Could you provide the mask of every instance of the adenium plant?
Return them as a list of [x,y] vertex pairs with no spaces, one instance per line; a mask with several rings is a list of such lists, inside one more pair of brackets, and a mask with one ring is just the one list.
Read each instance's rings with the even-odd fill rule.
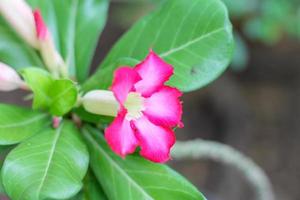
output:
[[0,0],[0,7],[0,45],[0,90],[6,92],[18,89],[23,89],[32,94],[32,109],[0,103],[0,144],[8,148],[10,153],[3,153],[5,159],[1,172],[5,194],[12,199],[36,200],[41,199],[108,199],[114,200],[143,199],[153,199],[157,200],[174,199],[201,200],[206,198],[194,186],[167,166],[162,164],[170,160],[170,152],[176,141],[175,132],[176,128],[183,128],[181,92],[187,92],[203,87],[219,76],[226,68],[231,58],[233,43],[231,28],[226,8],[219,0],[166,0],[150,14],[139,21],[116,43],[95,73],[88,77],[92,56],[99,36],[104,27],[109,2],[105,0]]
[[[105,131],[105,137],[112,150],[123,157],[126,155],[135,151],[137,146],[141,147],[140,155],[154,162],[166,162],[169,158],[170,148],[175,144],[175,136],[172,129],[177,126],[183,126],[181,121],[182,107],[180,100],[181,93],[178,89],[163,85],[173,74],[173,68],[162,60],[152,51],[151,51],[145,60],[133,68],[127,67],[120,67],[115,71],[113,83],[111,88],[112,92],[104,91],[92,91],[86,94],[83,98],[83,105],[89,112],[106,115],[109,110],[111,115],[116,117],[112,123]],[[108,102],[111,107],[105,107]]]

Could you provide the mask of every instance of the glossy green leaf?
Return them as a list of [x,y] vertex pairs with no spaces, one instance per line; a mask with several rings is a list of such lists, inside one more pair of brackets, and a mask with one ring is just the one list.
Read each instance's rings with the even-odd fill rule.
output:
[[95,177],[90,170],[89,170],[84,180],[84,184],[82,190],[75,196],[65,200],[108,200],[108,199],[104,193],[103,189],[102,188]]
[[[5,195],[6,195],[2,182],[2,179],[0,174],[0,199],[3,199],[1,197]],[[2,165],[1,166],[2,168]]]
[[50,74],[46,71],[41,69],[35,68],[27,68],[23,70],[22,71],[22,75],[26,82],[29,87],[30,87],[34,94],[33,104],[33,108],[36,109],[43,108],[47,108],[49,105],[51,101],[48,95],[49,88],[50,88],[54,81]]
[[91,61],[97,42],[99,36],[102,31],[105,24],[108,7],[108,0],[27,0],[34,8],[40,8],[43,16],[53,35],[57,48],[63,57],[69,67],[70,74],[73,76],[77,75],[78,80],[81,81],[85,80],[88,74]]
[[28,85],[32,90],[34,94],[33,108],[36,109],[40,108],[49,109],[50,113],[57,116],[61,116],[65,114],[71,110],[75,104],[77,100],[77,89],[75,83],[70,80],[64,79],[54,80],[48,72],[44,70],[36,68],[27,68],[22,71],[22,75]]
[[104,192],[101,186],[98,182],[96,178],[92,172],[90,171],[87,175],[85,179],[82,194],[82,196],[84,200],[108,200],[108,199],[104,193]]
[[75,195],[82,188],[82,180],[87,170],[89,157],[86,147],[82,140],[78,131],[72,123],[68,122],[64,122],[58,129],[47,129],[42,132],[41,133],[22,143],[8,154],[2,169],[2,178],[5,189],[9,196],[14,200],[20,199],[25,200],[54,199],[66,199]]
[[[11,146],[0,146],[0,169],[2,168],[3,164],[5,158],[9,152],[10,151],[14,148],[14,145],[9,145]],[[8,199],[7,194],[5,192],[4,186],[3,186],[1,174],[0,175],[0,198],[1,200],[4,199],[2,200]]]
[[82,17],[77,17],[76,36],[75,50],[76,68],[76,72],[77,77],[80,82],[84,81],[87,77],[89,72],[89,66],[91,62],[97,42],[98,38],[104,27],[106,21],[108,10],[109,0],[85,0],[83,1],[79,1],[79,5],[78,16]]
[[176,200],[203,200],[205,199],[201,193],[191,184],[187,180],[165,165],[152,163],[138,156],[127,156],[125,160],[113,153],[107,145],[103,137],[101,132],[89,127],[83,128],[83,133],[90,151],[91,161],[90,159],[91,166],[96,176],[100,182],[107,196],[111,200],[134,200],[138,199],[149,200],[165,200],[169,199]]
[[45,66],[44,65],[41,60],[38,53],[34,49],[30,47],[20,38],[16,35],[16,34],[4,20],[0,14],[0,61],[5,63],[19,70],[25,67],[32,66],[41,67]]
[[0,104],[0,145],[6,145],[15,144],[20,142],[34,135],[51,123],[51,118],[47,114],[36,111],[31,110],[31,109],[14,106],[12,105]]
[[112,74],[115,68],[121,65],[115,64],[124,58],[131,59],[140,61],[145,58],[151,48],[163,58],[167,62],[173,65],[175,69],[175,73],[169,82],[169,85],[175,86],[184,91],[189,91],[197,89],[204,86],[212,81],[216,78],[225,70],[231,59],[233,47],[232,27],[228,17],[227,9],[221,1],[217,0],[168,0],[159,8],[149,15],[145,17],[137,23],[117,42],[101,65],[100,69],[94,75],[84,86],[85,91],[96,88],[106,88],[112,83]]
[[49,87],[48,95],[51,100],[51,102],[49,106],[50,108],[50,113],[57,116],[61,116],[70,111],[75,104],[77,100],[77,89],[74,84],[71,80],[55,80],[52,84],[50,88]]

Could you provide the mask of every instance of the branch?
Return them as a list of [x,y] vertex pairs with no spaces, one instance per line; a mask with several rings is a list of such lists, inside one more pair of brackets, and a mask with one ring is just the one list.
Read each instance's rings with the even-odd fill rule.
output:
[[234,167],[239,170],[253,187],[255,189],[257,200],[273,200],[275,199],[273,191],[272,186],[267,176],[263,170],[249,158],[244,155],[231,147],[227,145],[216,142],[202,140],[197,138],[196,140],[183,142],[177,142],[172,152],[172,157],[175,159],[186,159],[190,158],[195,159],[209,159]]

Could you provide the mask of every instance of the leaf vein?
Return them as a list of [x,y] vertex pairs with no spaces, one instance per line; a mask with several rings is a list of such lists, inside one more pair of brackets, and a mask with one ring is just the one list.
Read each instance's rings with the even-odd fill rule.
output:
[[62,129],[64,125],[63,124],[57,129],[55,137],[53,141],[52,148],[51,146],[49,158],[47,162],[46,168],[42,177],[40,185],[38,186],[37,193],[39,195],[44,184],[46,180],[48,172],[50,168],[51,162],[53,158],[55,151],[56,146],[59,138],[62,132]]
[[189,46],[201,41],[202,40],[215,34],[219,32],[224,30],[227,27],[221,27],[223,28],[219,28],[213,31],[203,35],[188,42],[175,48],[169,50],[160,54],[160,58],[161,57],[163,58],[168,56],[179,51],[188,47],[189,47]]

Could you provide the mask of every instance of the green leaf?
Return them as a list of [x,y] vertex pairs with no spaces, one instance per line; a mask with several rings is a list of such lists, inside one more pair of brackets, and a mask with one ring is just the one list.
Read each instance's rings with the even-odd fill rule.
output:
[[90,153],[91,159],[91,166],[96,176],[100,182],[106,194],[110,200],[130,199],[157,200],[165,200],[169,199],[176,200],[204,200],[205,198],[196,188],[180,175],[165,165],[156,164],[146,160],[138,156],[127,156],[125,160],[113,153],[107,145],[103,137],[101,132],[86,126],[83,130]]
[[12,145],[6,145],[4,146],[0,146],[0,167],[1,169],[5,158],[10,151],[16,146]]
[[75,104],[77,100],[77,89],[74,84],[71,80],[55,80],[49,89],[48,94],[51,100],[50,107],[50,113],[57,116],[61,116],[70,111]]
[[82,193],[83,199],[88,200],[108,200],[105,194],[104,193],[103,189],[102,189],[93,173],[90,170],[87,175],[84,182],[83,191]]
[[41,69],[35,68],[27,68],[23,70],[22,75],[29,86],[32,90],[34,94],[33,108],[36,109],[41,108],[45,108],[43,109],[49,108],[51,114],[58,116],[62,116],[71,110],[75,104],[77,100],[77,89],[75,85],[71,80],[63,79],[58,80],[54,80],[49,73]]
[[72,123],[68,122],[64,122],[58,129],[46,129],[41,133],[22,143],[8,154],[2,169],[2,176],[3,184],[8,195],[13,199],[31,200],[48,199],[65,199],[73,196],[82,188],[82,180],[87,170],[89,157],[86,147],[82,140],[78,131]]
[[49,88],[50,88],[54,81],[50,74],[46,71],[41,69],[35,68],[27,68],[23,70],[22,71],[22,75],[25,80],[25,81],[29,87],[30,87],[34,94],[33,107],[35,109],[43,108],[47,108],[49,105],[51,101],[48,95]]
[[94,114],[87,112],[81,105],[80,107],[74,108],[73,111],[75,114],[79,116],[82,121],[96,124],[102,123],[100,124],[108,124],[112,122],[114,118],[109,116],[103,116]]
[[89,69],[93,55],[94,55],[94,51],[96,47],[98,38],[104,27],[106,21],[108,10],[109,0],[86,0],[84,1],[79,1],[79,8],[78,12],[77,23],[76,30],[75,57],[76,61],[77,77],[80,82],[82,82],[88,77]]
[[44,128],[51,123],[51,119],[47,114],[31,110],[27,108],[23,108],[11,105],[0,104],[0,145],[6,145],[15,144],[27,139],[36,134]]
[[5,63],[19,70],[23,68],[28,66],[32,66],[43,67],[44,65],[41,60],[38,54],[34,49],[30,47],[20,38],[16,35],[16,34],[4,20],[1,15],[0,17],[0,61]]
[[[12,146],[0,146],[0,169],[2,168],[3,164],[5,158],[9,152],[10,151],[14,148],[14,145],[10,145]],[[8,199],[8,198],[5,192],[4,186],[3,186],[1,174],[0,175],[0,199]]]
[[175,72],[168,84],[177,87],[184,91],[191,91],[206,85],[219,76],[227,67],[231,59],[233,48],[233,44],[232,27],[228,17],[227,9],[221,1],[217,0],[168,0],[159,8],[149,15],[143,18],[137,23],[117,42],[101,65],[100,69],[94,75],[84,86],[83,90],[87,91],[96,88],[106,88],[112,83],[112,74],[114,69],[118,67],[115,63],[121,58],[129,58],[141,61],[145,58],[151,48],[163,58],[167,62],[173,65],[175,69]]
[[95,177],[90,170],[89,170],[84,180],[84,182],[83,189],[75,196],[71,198],[67,199],[68,200],[108,200],[102,188]]
[[57,48],[63,57],[69,67],[70,74],[73,76],[77,75],[78,80],[82,81],[86,79],[88,74],[91,61],[98,38],[104,27],[106,21],[106,17],[108,9],[108,0],[41,0],[27,0],[34,8],[40,8],[43,16],[53,35]]

